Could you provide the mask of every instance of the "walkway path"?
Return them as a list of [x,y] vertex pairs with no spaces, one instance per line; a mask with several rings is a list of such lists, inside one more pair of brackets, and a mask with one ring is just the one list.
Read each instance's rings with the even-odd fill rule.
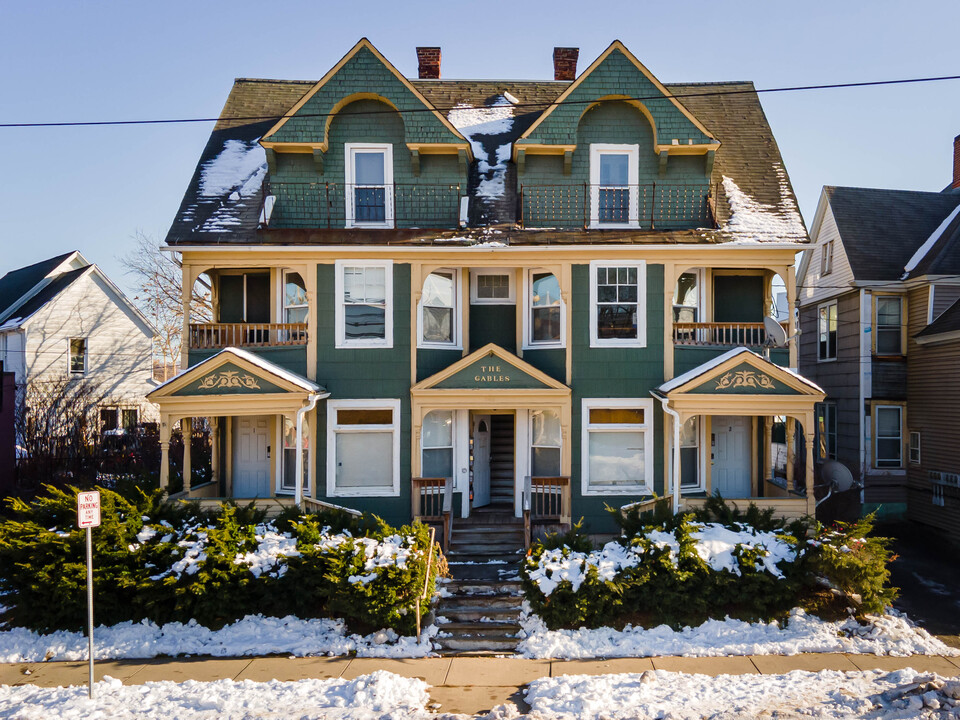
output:
[[[430,692],[432,702],[439,703],[441,711],[474,714],[508,701],[516,702],[522,709],[522,687],[537,678],[570,674],[638,673],[648,670],[660,670],[711,675],[780,674],[795,670],[879,670],[890,671],[907,667],[944,676],[960,676],[960,657],[925,656],[887,657],[868,655],[811,653],[792,656],[735,656],[698,658],[676,657],[632,658],[599,660],[561,661],[462,656],[419,659],[332,658],[310,657],[304,658],[266,657],[248,658],[102,661],[96,664],[96,679],[109,675],[129,685],[164,680],[179,682],[187,680],[210,681],[222,679],[265,681],[273,680],[292,681],[307,678],[354,678],[380,669],[409,677],[419,677],[432,686]],[[87,664],[82,662],[0,664],[0,684],[49,686],[84,685],[87,679]]]

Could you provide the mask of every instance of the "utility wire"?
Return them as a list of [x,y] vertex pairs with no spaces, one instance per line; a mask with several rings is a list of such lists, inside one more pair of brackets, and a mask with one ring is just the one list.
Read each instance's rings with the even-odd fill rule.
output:
[[[222,117],[185,118],[133,120],[81,121],[0,123],[0,128],[33,128],[176,124],[226,121],[263,121],[294,117],[303,118],[332,117],[338,113],[298,113],[294,115],[282,114]],[[942,76],[828,84],[791,86],[757,89],[745,89],[673,94],[669,97],[678,99],[732,95],[789,92],[912,84],[960,80],[960,75]],[[596,98],[587,100],[571,100],[529,103],[520,103],[501,106],[485,106],[477,108],[431,106],[421,108],[374,110],[350,113],[354,115],[399,114],[403,115],[424,112],[447,112],[459,109],[491,109],[499,107],[542,109],[563,105],[589,105],[597,102]],[[617,98],[617,100],[649,101],[666,99],[663,95]],[[503,85],[510,85],[506,80]]]

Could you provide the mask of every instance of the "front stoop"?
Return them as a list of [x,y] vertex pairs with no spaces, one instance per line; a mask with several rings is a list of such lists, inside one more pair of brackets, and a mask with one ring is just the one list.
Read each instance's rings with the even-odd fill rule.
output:
[[502,509],[493,506],[474,513],[473,517],[455,522],[447,557],[452,578],[443,585],[449,595],[442,597],[436,611],[441,634],[435,640],[443,653],[466,653],[489,654],[515,652],[518,641],[522,596],[518,573],[523,551],[523,522]]

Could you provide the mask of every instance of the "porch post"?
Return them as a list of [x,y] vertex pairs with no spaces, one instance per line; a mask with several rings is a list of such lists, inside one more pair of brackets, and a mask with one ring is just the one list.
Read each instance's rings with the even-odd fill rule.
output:
[[162,414],[161,417],[159,433],[161,457],[160,464],[159,485],[161,489],[166,489],[169,484],[169,458],[170,424],[171,420],[168,415]]
[[794,486],[795,458],[796,451],[795,444],[796,419],[789,415],[786,419],[786,437],[787,453],[786,476],[787,488],[791,490]]
[[226,497],[233,497],[233,491],[233,417],[224,417],[226,427],[225,434],[225,486],[223,490]]
[[181,419],[181,431],[183,439],[183,491],[186,495],[190,494],[192,475],[191,452],[192,428],[192,417],[186,417]]
[[[796,299],[796,280],[795,267],[791,265],[786,268],[787,275],[786,280],[786,288],[788,304],[788,337],[793,337],[796,333],[796,321],[795,317]],[[798,345],[799,339],[788,343],[789,353],[789,366],[794,369],[798,368]]]
[[184,369],[188,368],[189,364],[188,358],[189,346],[191,315],[191,303],[193,286],[196,280],[196,274],[193,267],[184,263],[181,267],[182,273],[182,296],[183,318],[181,341],[181,350],[180,367]]
[[210,422],[211,464],[211,479],[219,484],[221,478],[220,457],[220,445],[219,430],[220,428],[219,417],[211,417]]
[[812,413],[808,418],[805,414],[804,433],[804,438],[806,449],[805,485],[806,493],[806,510],[809,515],[815,515],[814,476],[814,456],[813,452],[814,442],[813,422]]
[[772,428],[773,418],[769,415],[764,417],[764,430],[763,434],[764,448],[764,481],[768,480],[773,478],[774,470],[774,465],[772,449]]

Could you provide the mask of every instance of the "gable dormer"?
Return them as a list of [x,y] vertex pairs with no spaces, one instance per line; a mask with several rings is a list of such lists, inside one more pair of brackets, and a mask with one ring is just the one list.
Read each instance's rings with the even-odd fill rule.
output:
[[377,49],[364,37],[263,136],[260,143],[266,150],[271,179],[271,192],[276,198],[271,225],[277,227],[388,228],[418,226],[456,226],[461,195],[466,191],[466,169],[473,158],[469,143]]
[[[515,142],[513,154],[524,189],[524,216],[526,226],[566,225],[580,221],[587,227],[659,229],[705,226],[710,219],[707,200],[714,153],[720,144],[716,137],[618,41],[613,42]],[[538,216],[540,208],[554,214]],[[555,217],[558,207],[562,216]]]

